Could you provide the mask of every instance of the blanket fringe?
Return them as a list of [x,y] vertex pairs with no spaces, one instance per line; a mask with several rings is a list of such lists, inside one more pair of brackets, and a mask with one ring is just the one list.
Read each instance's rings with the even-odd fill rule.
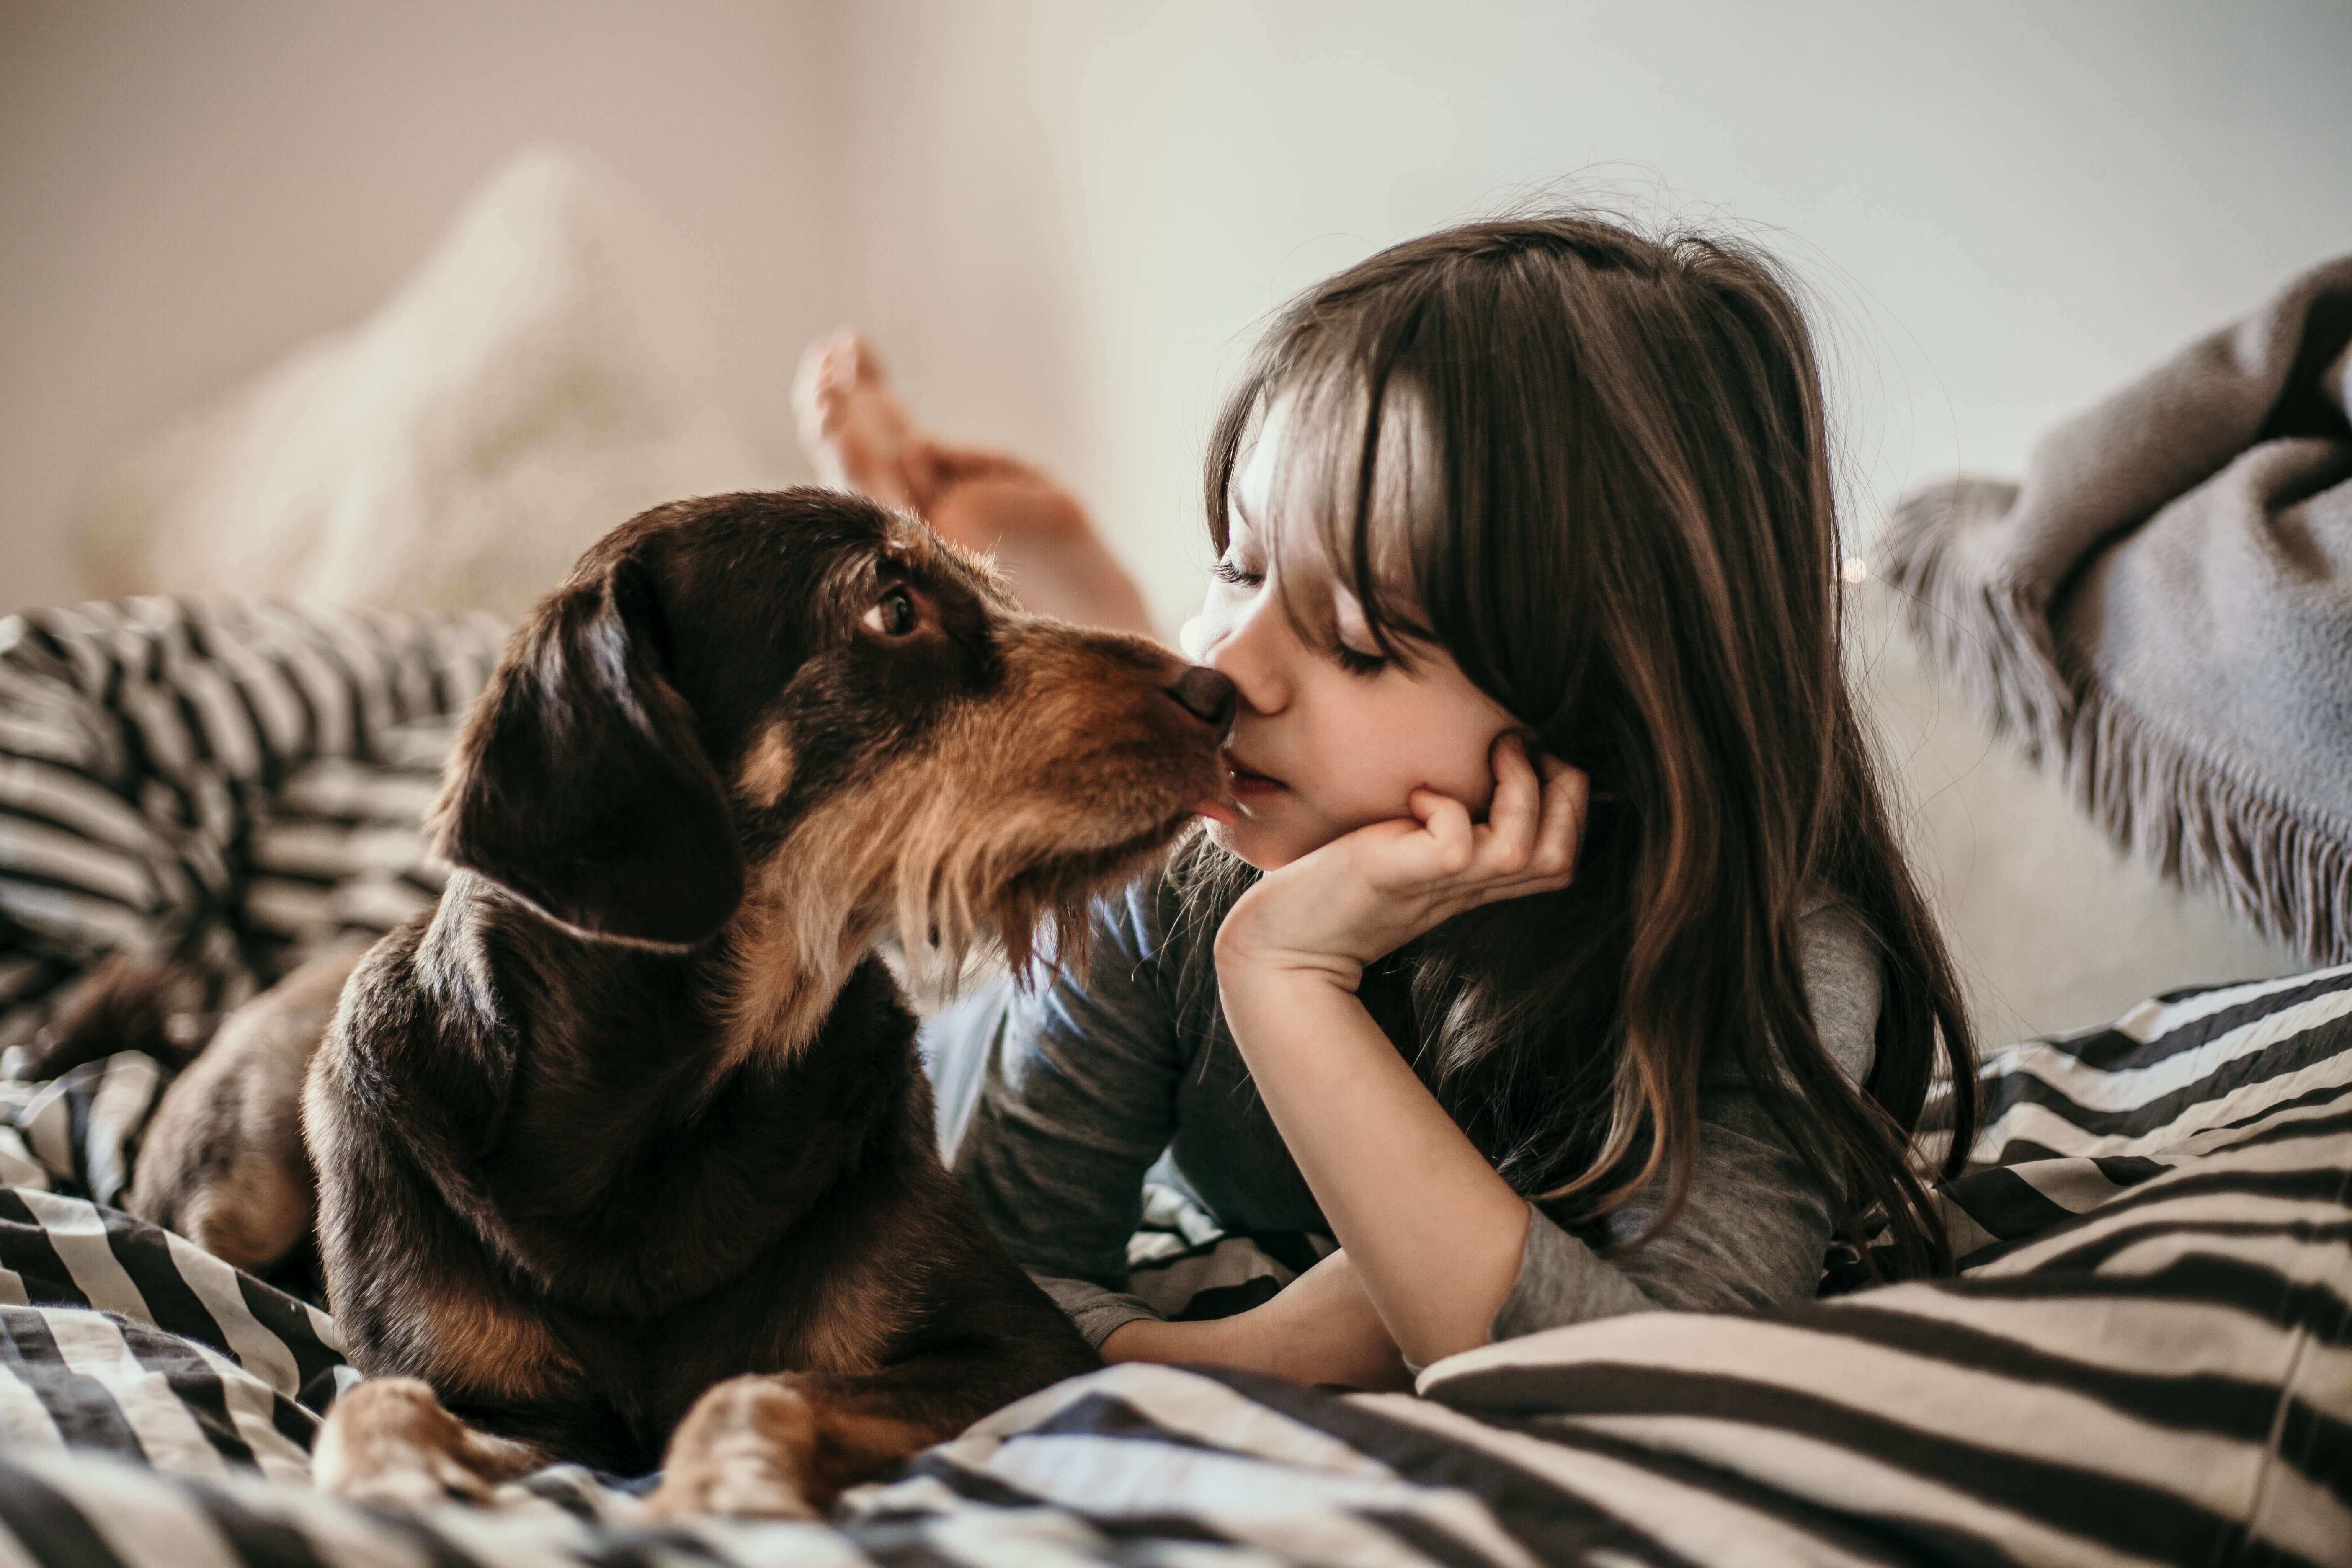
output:
[[2059,778],[2069,795],[2118,845],[2176,883],[2215,893],[2269,938],[2292,945],[2315,965],[2352,962],[2352,827],[2300,811],[2274,793],[2251,784],[2115,696],[2087,670],[2070,676],[2061,665],[2048,613],[2052,587],[2014,574],[1979,571],[1972,545],[1985,537],[1969,520],[1998,519],[2015,503],[2015,485],[1960,479],[1912,495],[1896,507],[1874,552],[1874,571],[1906,597],[1904,619],[1932,664],[1979,704],[1994,731],[2016,743],[2029,760]]

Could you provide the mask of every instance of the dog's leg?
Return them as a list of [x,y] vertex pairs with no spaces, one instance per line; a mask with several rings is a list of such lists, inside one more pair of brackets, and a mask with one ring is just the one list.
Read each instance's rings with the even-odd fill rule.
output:
[[939,1410],[940,1371],[919,1363],[865,1378],[793,1373],[742,1375],[715,1385],[698,1400],[672,1436],[665,1458],[663,1480],[646,1505],[657,1517],[725,1513],[795,1518],[817,1518],[842,1490],[961,1430],[977,1412]]
[[794,1373],[740,1375],[714,1386],[697,1402],[673,1435],[665,1457],[663,1482],[646,1500],[647,1510],[660,1518],[718,1513],[812,1519],[819,1516],[814,1502],[819,1432],[817,1411]]
[[331,949],[226,1018],[210,1046],[171,1083],[142,1132],[134,1174],[121,1206],[184,1237],[240,1268],[258,1273],[280,1260],[311,1229],[314,1183],[299,1121],[306,1070],[338,1005],[343,985],[369,944],[355,942]]
[[470,1429],[444,1408],[428,1385],[415,1378],[383,1377],[366,1379],[334,1403],[313,1448],[313,1481],[318,1489],[355,1501],[421,1504],[452,1500],[487,1500],[495,1486],[527,1474],[548,1460],[534,1446]]

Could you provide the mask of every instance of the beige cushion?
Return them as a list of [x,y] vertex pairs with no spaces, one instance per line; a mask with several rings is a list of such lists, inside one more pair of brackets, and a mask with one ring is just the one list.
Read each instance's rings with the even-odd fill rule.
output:
[[1849,656],[1856,695],[1878,740],[1886,778],[1912,858],[1969,985],[1971,1012],[1985,1044],[2101,1024],[2146,995],[2192,984],[2283,975],[2309,967],[2294,951],[2265,940],[2213,896],[2188,893],[2118,849],[2062,791],[1980,722],[1968,700],[1925,666],[1895,620],[1895,591],[1873,578],[1850,593]]
[[406,284],[366,322],[305,345],[260,374],[166,422],[110,461],[79,502],[74,531],[97,591],[104,595],[210,588],[284,593],[399,609],[484,607],[516,614],[552,586],[586,545],[644,507],[670,498],[775,483],[730,420],[677,310],[660,292],[620,199],[586,159],[559,149],[525,152],[488,181]]

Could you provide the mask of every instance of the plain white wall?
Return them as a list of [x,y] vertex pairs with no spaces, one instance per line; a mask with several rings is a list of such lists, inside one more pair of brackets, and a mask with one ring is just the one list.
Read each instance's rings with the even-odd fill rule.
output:
[[854,316],[877,333],[919,410],[950,430],[1038,455],[1082,489],[1171,627],[1199,594],[1198,455],[1216,395],[1263,315],[1295,289],[1390,241],[1559,186],[1738,225],[1790,254],[1822,287],[1857,494],[1874,498],[1954,467],[2013,470],[2035,432],[2352,238],[2352,5],[2084,0],[1954,5],[1405,3],[1351,0],[1098,5],[1090,0],[682,0],[656,8],[605,0],[408,0],[394,8],[340,0],[0,0],[0,599],[40,602],[77,592],[55,534],[70,490],[100,451],[170,408],[365,311],[406,271],[473,186],[516,147],[552,135],[604,157],[641,206],[748,427],[791,472],[785,382],[799,344],[827,322]]
[[1197,494],[1198,456],[1218,391],[1262,316],[1293,291],[1384,245],[1591,172],[1567,187],[1752,226],[1822,286],[1858,493],[1874,498],[1957,467],[2013,471],[2037,432],[2352,239],[2352,9],[2337,3],[1691,4],[1275,4],[1212,0],[1161,5],[880,0],[845,12],[851,154],[846,307],[879,335],[923,410],[960,429],[1045,456],[1093,499],[1169,626],[1191,612],[1206,552]]

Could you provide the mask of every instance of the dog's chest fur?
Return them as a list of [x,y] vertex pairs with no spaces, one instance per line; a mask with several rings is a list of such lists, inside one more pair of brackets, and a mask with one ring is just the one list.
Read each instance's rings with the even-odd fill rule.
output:
[[[356,1253],[345,1278],[371,1278],[366,1259],[436,1258],[434,1275],[342,1307],[354,1362],[364,1369],[415,1371],[440,1388],[500,1400],[544,1398],[584,1379],[618,1407],[655,1411],[693,1393],[709,1342],[730,1346],[726,1371],[778,1367],[860,1372],[886,1362],[904,1327],[887,1281],[871,1278],[872,1227],[892,1225],[929,1132],[929,1095],[914,1054],[915,1024],[885,965],[870,957],[852,970],[814,1038],[752,1050],[714,1079],[712,1040],[724,1025],[723,961],[586,949],[462,876],[437,915],[387,940],[353,977],[358,1008],[377,1021],[364,1040],[331,1039],[320,1064],[347,1089],[341,1109],[312,1095],[314,1136],[375,1169],[349,1190],[366,1198],[320,1233]],[[403,1131],[399,1139],[351,1138],[349,1121],[373,1110]]]

